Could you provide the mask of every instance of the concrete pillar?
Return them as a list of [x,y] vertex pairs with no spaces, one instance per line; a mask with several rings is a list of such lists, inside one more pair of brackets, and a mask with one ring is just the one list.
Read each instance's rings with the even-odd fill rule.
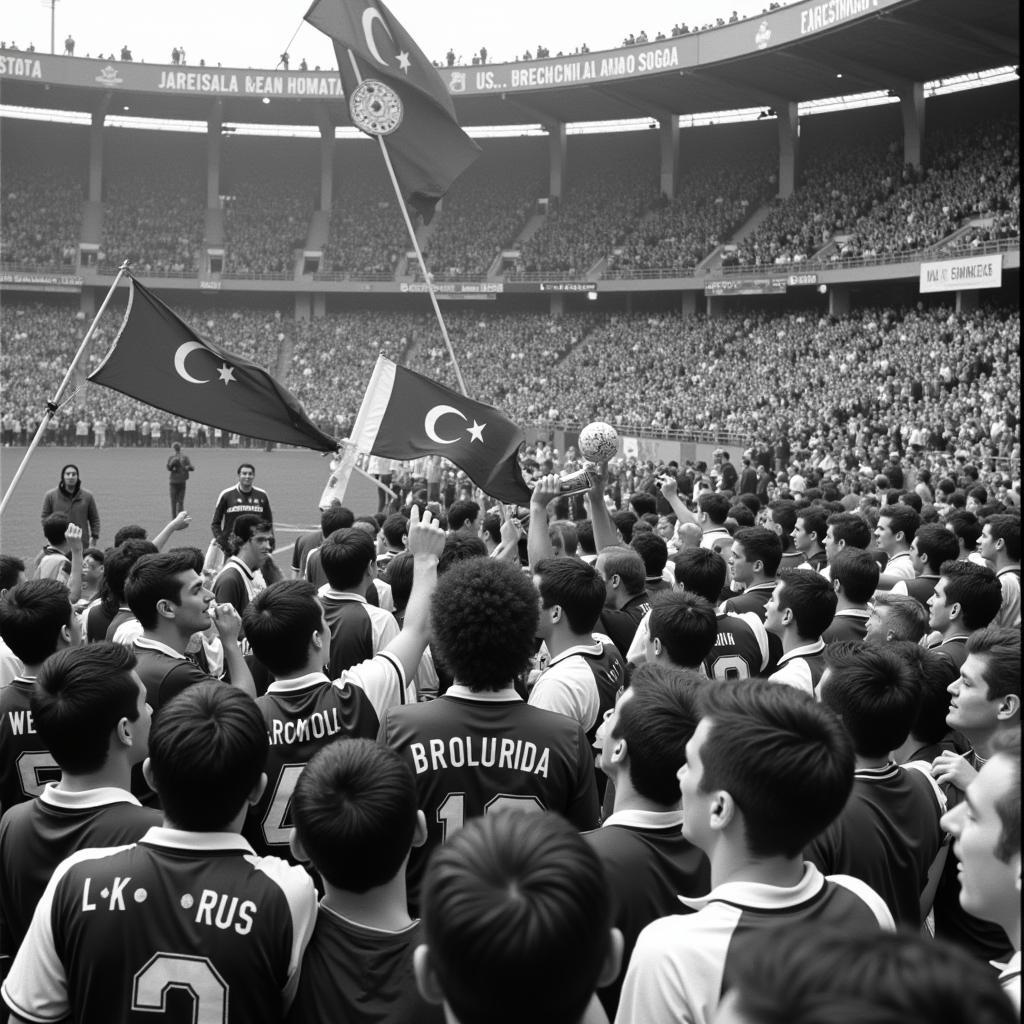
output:
[[979,290],[973,289],[971,290],[960,290],[956,292],[955,301],[955,308],[957,313],[968,312],[978,308],[980,295]]
[[784,199],[792,195],[797,183],[799,156],[799,120],[797,103],[791,102],[776,108],[778,119],[779,158],[778,197]]
[[850,287],[843,285],[829,285],[828,304],[829,314],[836,317],[841,317],[847,315],[850,310],[850,300],[851,296]]
[[212,102],[207,124],[207,209],[220,208],[220,180],[223,113],[223,102],[218,98]]
[[705,297],[705,313],[708,318],[711,318],[723,315],[725,308],[725,298],[722,296],[713,296],[709,295]]
[[680,313],[685,318],[694,317],[697,313],[697,304],[698,292],[695,290],[686,290],[681,293]]
[[[552,293],[549,302],[549,312],[551,316],[556,318],[561,316],[564,312],[565,302],[565,298],[564,294],[558,293]],[[558,276],[557,274],[552,276]]]
[[317,292],[312,294],[312,317],[315,319],[323,318],[326,314],[326,294],[323,292]]
[[677,191],[679,176],[679,118],[674,114],[659,120],[660,148],[660,192],[669,199],[674,199]]
[[103,104],[101,109],[93,112],[90,133],[90,147],[88,199],[92,202],[102,202],[103,154],[103,133],[107,104]]
[[98,307],[96,296],[97,289],[92,287],[82,287],[80,294],[80,310],[89,321],[95,317],[96,310]]
[[295,293],[294,300],[294,314],[295,320],[300,322],[307,321],[311,318],[311,293]]
[[333,122],[325,105],[320,105],[319,116],[319,126],[321,138],[320,183],[320,209],[330,211],[332,202],[334,147],[335,135]]
[[549,128],[549,195],[560,199],[563,193],[564,181],[566,172],[567,156],[566,126],[564,122],[559,122]]
[[904,163],[920,168],[923,162],[923,143],[925,131],[925,111],[924,82],[912,82],[899,91],[900,103],[904,133]]

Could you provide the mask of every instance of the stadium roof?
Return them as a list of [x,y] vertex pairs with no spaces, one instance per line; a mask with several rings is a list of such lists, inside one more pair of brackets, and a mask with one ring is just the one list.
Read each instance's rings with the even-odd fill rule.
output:
[[[811,0],[755,18],[699,33],[612,51],[521,63],[442,69],[462,125],[497,125],[595,121],[701,113],[808,101],[885,89],[898,91],[909,83],[931,81],[1019,63],[1019,3],[1013,0]],[[129,109],[134,116],[205,122],[219,99],[221,123],[301,125],[320,124],[327,115],[337,127],[351,124],[335,73],[255,71],[248,69],[174,67],[4,52],[0,57],[0,81],[4,105],[116,114]]]

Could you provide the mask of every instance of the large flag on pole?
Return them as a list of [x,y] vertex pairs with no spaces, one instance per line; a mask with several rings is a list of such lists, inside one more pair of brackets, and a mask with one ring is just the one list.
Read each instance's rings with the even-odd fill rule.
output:
[[313,425],[298,401],[265,370],[202,339],[163,302],[132,277],[126,314],[107,357],[88,379],[173,414],[242,435],[324,451],[335,451],[339,443]]
[[455,180],[480,155],[480,149],[458,125],[451,97],[437,70],[381,0],[315,0],[304,19],[333,40],[345,95],[350,103],[360,81],[374,78],[395,91],[404,109],[399,126],[386,135],[386,142],[403,196],[428,222],[438,200],[442,198]]
[[470,399],[463,395],[379,356],[350,437],[359,451],[387,458],[409,460],[432,454],[441,455],[459,467],[487,494],[502,501],[515,504],[528,504],[532,493],[523,478],[518,461],[518,449],[524,438],[522,430],[493,407]]

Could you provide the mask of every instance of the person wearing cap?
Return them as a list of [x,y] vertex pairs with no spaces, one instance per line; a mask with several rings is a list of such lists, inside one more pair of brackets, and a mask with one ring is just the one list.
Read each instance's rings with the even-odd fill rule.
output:
[[190,474],[195,468],[187,455],[182,454],[182,444],[176,441],[172,445],[172,452],[167,461],[167,468],[170,474],[169,479],[171,514],[172,518],[184,509],[184,501],[187,482]]

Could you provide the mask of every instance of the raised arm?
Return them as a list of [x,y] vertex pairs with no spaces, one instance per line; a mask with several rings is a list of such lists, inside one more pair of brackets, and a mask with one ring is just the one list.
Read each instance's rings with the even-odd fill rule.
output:
[[559,495],[558,476],[554,474],[549,474],[538,479],[531,494],[530,516],[527,538],[528,559],[531,570],[543,559],[551,557],[553,552],[548,531],[547,506]]
[[591,488],[584,497],[593,527],[595,550],[599,553],[607,547],[616,546],[619,542],[616,528],[604,500],[604,491],[607,481],[607,468],[599,469],[595,467],[590,469],[592,480]]
[[165,544],[174,533],[181,530],[187,529],[191,523],[191,518],[189,513],[183,510],[174,517],[171,521],[166,524],[153,540],[153,542],[159,551],[162,550]]

